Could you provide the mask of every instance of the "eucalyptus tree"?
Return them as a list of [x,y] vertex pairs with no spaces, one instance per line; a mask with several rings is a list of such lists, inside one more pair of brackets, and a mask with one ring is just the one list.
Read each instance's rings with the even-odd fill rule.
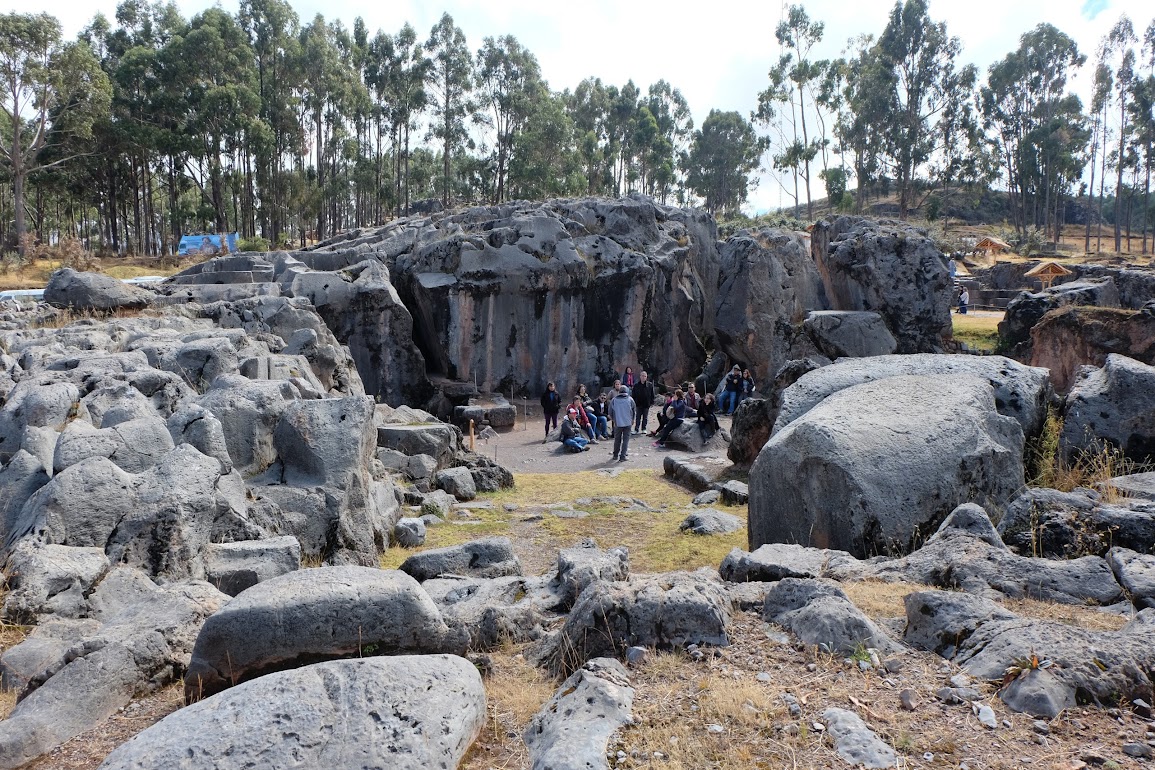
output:
[[842,156],[850,155],[856,181],[855,209],[859,214],[864,211],[867,194],[883,172],[885,157],[885,135],[878,127],[884,125],[893,107],[893,74],[875,54],[875,41],[871,36],[865,35],[850,41],[855,55],[843,65],[842,108],[839,112],[835,125],[835,133],[839,141],[839,151]]
[[691,148],[684,161],[688,188],[703,199],[705,208],[712,213],[734,214],[747,199],[751,173],[758,168],[761,157],[767,147],[767,140],[757,135],[752,125],[737,112],[722,112],[715,109],[710,112],[699,131],[695,132]]
[[925,0],[899,0],[891,11],[889,21],[876,46],[876,53],[889,76],[890,116],[877,128],[883,133],[886,151],[892,165],[899,193],[899,213],[904,219],[913,203],[919,171],[939,152],[943,151],[951,133],[939,125],[944,117],[959,118],[958,106],[970,101],[977,76],[974,66],[957,67],[956,62],[961,50],[959,38],[948,36],[945,23],[931,21]]
[[59,20],[45,13],[35,14],[8,13],[0,16],[0,117],[4,118],[0,132],[0,166],[11,176],[15,214],[15,236],[23,251],[21,240],[26,230],[25,183],[30,173],[64,164],[76,157],[81,150],[47,159],[49,149],[69,139],[91,137],[92,123],[108,110],[111,88],[107,77],[87,43],[63,41]]
[[430,128],[430,135],[440,140],[442,152],[442,203],[448,206],[452,197],[452,168],[454,155],[461,151],[469,139],[469,121],[477,110],[472,98],[473,84],[473,63],[464,32],[456,26],[449,13],[445,13],[432,29],[425,46],[429,64],[428,83],[435,97],[432,101],[433,121]]
[[386,92],[390,104],[395,141],[394,146],[395,168],[394,172],[396,205],[398,215],[409,212],[410,194],[409,166],[411,133],[420,114],[428,104],[429,93],[426,87],[430,72],[430,62],[424,55],[424,49],[418,41],[415,30],[407,22],[393,39],[392,56],[388,61],[388,72]]
[[758,107],[753,116],[754,120],[777,130],[781,147],[774,157],[775,169],[791,172],[794,182],[794,196],[796,211],[799,204],[798,181],[802,180],[805,190],[808,217],[813,218],[812,179],[811,163],[822,153],[824,159],[828,141],[824,131],[825,123],[821,111],[823,105],[819,95],[833,63],[828,60],[811,61],[811,49],[823,39],[824,23],[810,19],[803,6],[795,5],[788,8],[787,17],[776,27],[775,36],[782,50],[778,61],[769,71],[770,85],[758,96]]
[[1123,176],[1126,163],[1126,141],[1129,131],[1129,117],[1127,109],[1128,97],[1135,74],[1134,69],[1136,62],[1134,46],[1137,40],[1131,20],[1124,13],[1106,36],[1103,43],[1104,57],[1118,62],[1114,68],[1115,100],[1118,106],[1118,149],[1115,157],[1116,181],[1114,208],[1114,237],[1116,254],[1122,251],[1122,216]]
[[1077,170],[1081,175],[1083,154],[1088,136],[1080,100],[1067,92],[1068,78],[1086,61],[1073,40],[1052,25],[1043,23],[1021,36],[1019,48],[991,66],[986,84],[981,90],[981,107],[985,125],[991,133],[1006,175],[1015,226],[1024,239],[1029,228],[1041,227],[1058,241],[1060,221],[1058,204],[1069,180],[1068,171]]
[[664,80],[660,80],[648,87],[645,104],[656,120],[660,136],[665,140],[669,155],[662,158],[660,164],[656,164],[651,175],[653,182],[653,191],[664,203],[675,188],[684,194],[684,176],[680,173],[678,160],[688,151],[693,135],[694,123],[688,103],[680,91]]
[[486,37],[476,57],[476,69],[479,88],[489,110],[484,122],[495,132],[493,199],[496,204],[506,199],[510,161],[517,136],[524,126],[534,107],[534,103],[548,93],[540,74],[540,68],[535,56],[512,36],[507,35],[498,38]]

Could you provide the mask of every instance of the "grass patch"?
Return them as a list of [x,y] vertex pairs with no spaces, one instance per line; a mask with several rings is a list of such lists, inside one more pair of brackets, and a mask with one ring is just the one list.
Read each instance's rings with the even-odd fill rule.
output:
[[956,314],[952,315],[953,336],[956,341],[965,343],[972,349],[986,351],[995,351],[999,346],[998,323],[1003,319],[993,316],[963,315]]
[[840,583],[841,587],[854,604],[858,606],[864,613],[872,617],[905,617],[904,597],[911,593],[936,589],[925,585],[903,582],[869,581],[851,581]]
[[[380,558],[382,568],[396,568],[409,556],[419,551],[456,545],[487,536],[500,535],[509,536],[527,574],[540,574],[555,566],[556,552],[589,538],[605,549],[621,545],[629,548],[632,573],[655,573],[706,566],[715,568],[733,547],[745,548],[748,542],[745,528],[729,535],[703,536],[680,533],[679,526],[687,516],[692,494],[667,480],[658,471],[638,469],[611,476],[596,472],[565,474],[516,474],[516,488],[480,496],[494,505],[491,509],[472,509],[464,521],[451,512],[448,522],[427,528],[426,545],[416,549],[389,548]],[[562,517],[545,506],[566,502],[587,515],[580,518]],[[745,507],[730,507],[728,511],[744,519]],[[504,503],[517,503],[517,510],[505,511]],[[625,499],[622,504],[608,503],[607,498]],[[632,504],[635,499],[645,504],[649,510]]]
[[521,737],[531,718],[554,693],[557,684],[541,670],[528,663],[523,656],[509,650],[489,656],[490,671],[484,682],[487,698],[487,721],[476,741],[471,747],[462,765],[463,770],[487,770],[494,767],[528,767],[528,751]]
[[1060,623],[1092,631],[1116,631],[1129,622],[1130,618],[1111,612],[1106,612],[1095,608],[1076,605],[1060,604],[1030,599],[1004,599],[1000,602],[1009,610],[1021,616]]

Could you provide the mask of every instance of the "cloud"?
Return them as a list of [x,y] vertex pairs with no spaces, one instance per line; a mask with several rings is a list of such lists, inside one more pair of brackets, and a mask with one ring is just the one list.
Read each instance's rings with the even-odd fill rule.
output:
[[1080,13],[1086,18],[1091,20],[1095,19],[1097,15],[1107,8],[1108,4],[1108,0],[1085,0]]

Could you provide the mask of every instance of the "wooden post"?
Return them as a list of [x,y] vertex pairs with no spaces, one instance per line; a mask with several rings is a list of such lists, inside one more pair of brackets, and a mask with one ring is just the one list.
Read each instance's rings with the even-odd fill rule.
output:
[[475,423],[473,419],[470,419],[469,426],[469,447],[471,452],[475,452]]

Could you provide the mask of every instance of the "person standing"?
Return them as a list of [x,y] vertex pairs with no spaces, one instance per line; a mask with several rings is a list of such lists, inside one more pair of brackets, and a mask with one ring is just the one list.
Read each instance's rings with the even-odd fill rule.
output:
[[967,314],[970,298],[968,289],[964,286],[959,298],[958,313],[963,315]]
[[632,389],[637,381],[631,366],[626,366],[620,383]]
[[567,416],[562,420],[560,428],[561,434],[561,441],[568,449],[575,453],[589,450],[588,442],[581,434],[580,427],[577,421],[577,409],[570,408],[567,413]]
[[558,429],[558,417],[561,407],[561,399],[554,382],[549,382],[546,389],[542,394],[540,401],[545,419],[545,438],[543,442],[547,441],[551,430],[551,421],[553,429]]
[[635,424],[637,413],[637,407],[634,399],[630,395],[630,388],[623,384],[619,389],[617,394],[610,403],[610,414],[614,423],[614,443],[613,456],[616,461],[623,462],[627,461],[631,426]]
[[648,413],[654,403],[656,394],[653,383],[649,380],[647,371],[642,371],[639,376],[639,381],[632,387],[632,397],[636,406],[636,415],[633,425],[635,435],[644,432],[648,426]]
[[720,405],[722,413],[731,415],[737,406],[742,389],[742,379],[741,368],[735,363],[725,380],[725,387]]

